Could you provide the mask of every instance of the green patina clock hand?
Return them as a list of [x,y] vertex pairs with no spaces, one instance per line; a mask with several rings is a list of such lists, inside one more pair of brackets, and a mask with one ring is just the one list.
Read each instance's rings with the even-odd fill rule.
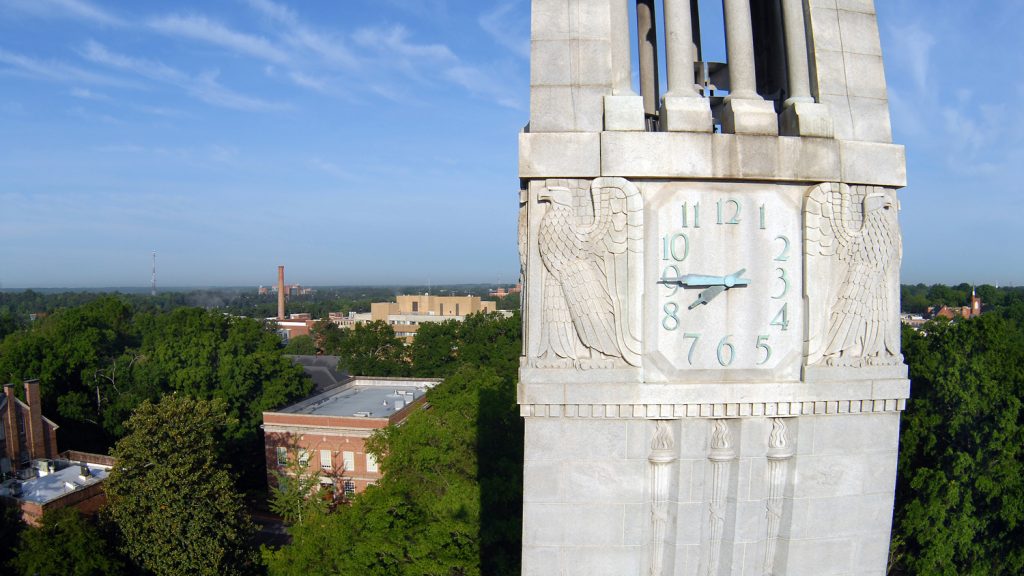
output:
[[668,284],[678,284],[685,287],[706,287],[723,286],[727,288],[735,286],[746,286],[751,280],[739,277],[746,271],[742,269],[733,274],[725,276],[718,276],[698,274],[690,274],[674,277],[676,278],[664,277],[657,282]]
[[699,293],[698,297],[694,302],[689,305],[688,309],[692,310],[700,305],[708,303],[723,292],[732,287],[739,286],[747,286],[751,280],[746,278],[741,278],[742,274],[747,270],[741,269],[735,273],[721,278],[721,282],[711,286]]

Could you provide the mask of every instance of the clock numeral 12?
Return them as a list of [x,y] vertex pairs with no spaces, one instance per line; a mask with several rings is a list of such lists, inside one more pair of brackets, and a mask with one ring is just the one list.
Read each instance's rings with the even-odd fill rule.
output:
[[[739,218],[741,211],[741,207],[738,201],[731,199],[726,200],[720,199],[717,203],[717,224],[728,224],[732,225],[739,224],[740,220]],[[724,221],[723,207],[731,204],[734,209],[732,216],[729,220]]]

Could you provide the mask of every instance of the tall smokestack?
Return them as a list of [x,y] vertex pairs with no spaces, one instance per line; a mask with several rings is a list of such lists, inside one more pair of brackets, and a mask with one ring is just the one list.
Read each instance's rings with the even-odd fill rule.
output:
[[285,295],[284,272],[284,266],[278,266],[278,320],[285,320]]

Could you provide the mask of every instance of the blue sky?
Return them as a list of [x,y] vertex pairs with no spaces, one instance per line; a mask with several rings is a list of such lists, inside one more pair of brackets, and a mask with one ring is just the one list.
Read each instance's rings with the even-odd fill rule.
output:
[[[411,0],[151,2],[100,0],[0,0],[0,287],[144,286],[149,283],[151,250],[158,251],[159,284],[166,286],[270,284],[280,263],[287,266],[288,280],[309,285],[387,283],[510,282],[518,275],[516,244],[517,166],[516,133],[528,120],[528,0]],[[1016,0],[878,0],[896,142],[907,144],[910,185],[903,193],[904,282],[1024,284],[1024,242],[1021,238],[1024,191],[1013,170],[1024,163],[1024,44],[1016,31],[1024,22],[1024,4]]]

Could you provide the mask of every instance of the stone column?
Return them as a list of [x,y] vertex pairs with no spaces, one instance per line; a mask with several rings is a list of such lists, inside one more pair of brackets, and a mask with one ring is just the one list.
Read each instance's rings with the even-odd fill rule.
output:
[[694,86],[694,64],[696,60],[690,0],[664,0],[668,92],[664,96],[662,103],[661,128],[666,131],[711,132],[713,128],[709,101],[700,97]]
[[612,95],[604,96],[604,129],[611,131],[625,131],[644,130],[645,126],[642,98],[632,89],[632,72],[630,46],[629,21],[630,0],[610,0],[610,37],[613,88]]
[[644,111],[647,116],[653,116],[657,115],[659,83],[657,55],[658,51],[656,21],[654,0],[636,0],[638,39],[639,71],[641,92],[643,99]]
[[705,554],[704,575],[713,576],[719,573],[720,556],[727,512],[730,468],[731,461],[736,458],[736,452],[732,442],[728,419],[714,419],[709,458],[712,469],[712,491],[709,506],[709,525],[707,547]]
[[782,4],[786,47],[788,85],[790,94],[784,105],[784,109],[780,121],[780,130],[783,135],[802,136],[832,137],[833,131],[831,117],[826,106],[816,104],[810,90],[810,72],[807,48],[807,35],[803,7],[803,0],[783,0]]
[[784,418],[773,418],[767,453],[768,475],[768,494],[766,501],[767,526],[765,551],[762,573],[767,576],[775,574],[775,558],[783,513],[784,495],[789,473],[789,462],[793,455],[793,449],[787,434],[787,430]]
[[778,135],[778,122],[774,109],[774,104],[763,100],[756,90],[756,76],[754,56],[752,26],[749,0],[723,0],[730,90],[723,113],[722,124],[723,132],[741,134]]
[[676,459],[674,453],[675,444],[668,421],[658,420],[649,458],[651,472],[651,515],[650,576],[663,576],[665,572],[665,558],[666,542],[673,518],[669,503],[671,482],[672,466]]

